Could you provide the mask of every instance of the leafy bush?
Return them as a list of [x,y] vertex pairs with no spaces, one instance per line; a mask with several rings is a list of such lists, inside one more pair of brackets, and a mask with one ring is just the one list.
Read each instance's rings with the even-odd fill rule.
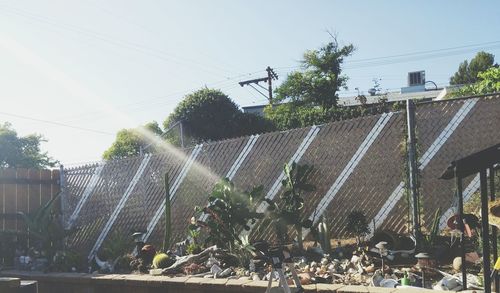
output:
[[370,232],[367,220],[365,214],[361,211],[353,211],[348,215],[347,220],[346,231],[356,236],[356,240],[358,244],[358,246],[361,242],[361,238],[368,234]]
[[202,209],[196,208],[197,211],[201,211],[208,216],[205,221],[199,221],[197,225],[208,228],[208,236],[205,241],[208,244],[217,244],[219,247],[228,248],[231,253],[235,249],[237,244],[241,245],[242,241],[239,237],[239,232],[241,229],[250,230],[249,223],[254,223],[264,215],[255,211],[255,205],[262,197],[262,186],[253,189],[249,192],[241,192],[234,187],[233,183],[226,179],[215,185],[208,199],[208,205]]
[[266,199],[269,205],[268,210],[270,213],[270,220],[274,225],[278,239],[283,244],[288,239],[287,230],[287,226],[292,226],[296,230],[299,249],[303,249],[302,236],[302,228],[311,228],[312,224],[312,221],[308,219],[302,220],[301,213],[304,206],[304,193],[312,191],[316,188],[313,185],[308,183],[309,177],[313,168],[307,165],[299,165],[293,162],[290,167],[287,163],[284,167],[285,180],[284,178],[282,182],[285,191],[280,195],[281,203],[279,204],[269,199]]

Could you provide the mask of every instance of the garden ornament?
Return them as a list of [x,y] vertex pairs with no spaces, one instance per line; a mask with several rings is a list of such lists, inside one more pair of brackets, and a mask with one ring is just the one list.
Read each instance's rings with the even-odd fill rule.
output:
[[383,241],[381,241],[375,245],[375,248],[377,248],[380,256],[381,258],[382,265],[381,267],[383,272],[384,268],[384,256],[388,255],[387,254],[387,251],[385,247],[386,244],[387,246],[387,242]]
[[416,254],[415,257],[418,261],[417,265],[420,269],[422,274],[422,287],[426,288],[425,287],[425,272],[424,268],[426,267],[427,260],[429,259],[429,255],[427,253],[423,252]]

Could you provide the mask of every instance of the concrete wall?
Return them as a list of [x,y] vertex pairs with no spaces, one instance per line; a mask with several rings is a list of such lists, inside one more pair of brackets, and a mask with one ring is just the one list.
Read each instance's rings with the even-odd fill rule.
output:
[[[1,276],[18,277],[23,279],[36,280],[39,282],[39,293],[63,293],[67,292],[78,293],[165,293],[183,292],[188,293],[222,292],[229,293],[265,292],[267,285],[266,281],[235,280],[221,279],[213,279],[189,277],[175,277],[140,275],[103,275],[72,273],[54,273],[48,274],[11,271],[5,271],[0,273]],[[413,292],[428,293],[436,291],[421,289],[402,289],[358,286],[350,285],[320,284],[314,284],[305,286],[305,292],[349,292],[354,293],[358,292],[362,293],[371,292],[387,293],[396,292]],[[273,287],[277,287],[277,282],[273,282]],[[275,289],[271,292],[282,292]]]

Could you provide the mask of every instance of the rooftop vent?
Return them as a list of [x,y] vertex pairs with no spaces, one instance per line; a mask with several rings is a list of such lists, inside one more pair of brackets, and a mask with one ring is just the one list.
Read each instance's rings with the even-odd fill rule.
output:
[[417,86],[425,85],[425,71],[417,71],[415,72],[409,72],[408,75],[408,87]]

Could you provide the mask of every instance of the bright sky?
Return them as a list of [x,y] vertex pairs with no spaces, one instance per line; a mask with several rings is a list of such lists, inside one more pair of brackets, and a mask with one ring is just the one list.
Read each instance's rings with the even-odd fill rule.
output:
[[[161,124],[184,95],[205,85],[223,90],[239,105],[262,104],[265,99],[250,88],[240,88],[238,81],[265,76],[265,69],[268,65],[275,68],[281,79],[297,66],[303,52],[329,42],[328,30],[337,33],[342,43],[353,43],[358,49],[345,65],[345,72],[350,78],[348,95],[353,95],[356,87],[365,92],[371,87],[373,78],[381,78],[382,89],[395,89],[406,85],[406,72],[426,69],[426,78],[444,86],[461,61],[469,59],[482,49],[495,54],[500,61],[500,2],[496,1],[261,1],[194,1],[190,0],[166,1],[82,0],[78,1],[56,0],[0,1],[0,122],[9,121],[20,134],[42,133],[48,141],[42,148],[66,165],[97,160],[114,139],[114,135],[119,129],[135,127],[155,119]],[[75,127],[71,128],[44,122],[51,121]],[[425,54],[407,55],[423,51],[432,51]],[[375,59],[395,55],[404,56]]]

